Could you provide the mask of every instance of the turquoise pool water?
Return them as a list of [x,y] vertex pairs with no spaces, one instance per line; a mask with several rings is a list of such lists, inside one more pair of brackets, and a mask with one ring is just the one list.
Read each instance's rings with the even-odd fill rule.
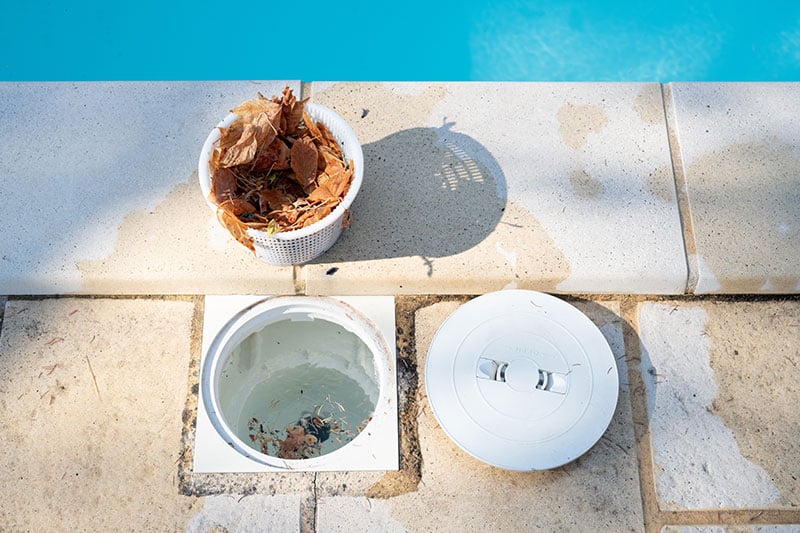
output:
[[613,80],[647,81],[800,80],[800,2],[781,0],[756,2],[675,0],[644,3],[602,0],[456,2],[452,1],[356,2],[193,1],[81,2],[5,0],[0,23],[0,80],[149,80],[244,79],[365,80],[479,80],[590,81]]

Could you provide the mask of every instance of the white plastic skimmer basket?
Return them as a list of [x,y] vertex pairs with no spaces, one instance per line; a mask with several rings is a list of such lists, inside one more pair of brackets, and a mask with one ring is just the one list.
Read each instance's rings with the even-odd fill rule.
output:
[[[352,160],[354,165],[354,175],[349,189],[339,205],[325,218],[307,227],[295,230],[277,233],[270,235],[264,230],[248,229],[247,234],[253,238],[253,244],[257,258],[268,263],[280,265],[289,265],[305,263],[323,254],[336,242],[340,235],[344,216],[358,193],[363,179],[363,154],[361,146],[353,130],[341,116],[328,108],[319,104],[307,103],[305,109],[313,120],[321,122],[328,128],[342,148],[346,161]],[[208,162],[214,148],[220,137],[219,128],[228,126],[239,117],[231,113],[212,130],[205,142],[201,152],[198,164],[199,181],[202,192],[212,210],[216,213],[218,207],[210,200],[211,186],[211,177]]]

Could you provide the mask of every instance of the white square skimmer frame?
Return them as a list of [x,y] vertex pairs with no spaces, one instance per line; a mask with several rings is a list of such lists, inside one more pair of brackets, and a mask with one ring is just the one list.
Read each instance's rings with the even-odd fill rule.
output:
[[[198,400],[193,472],[198,473],[276,472],[299,471],[369,471],[398,470],[399,463],[398,419],[395,326],[395,299],[390,296],[333,296],[332,298],[353,307],[366,318],[372,321],[386,342],[391,355],[385,363],[387,367],[387,378],[384,385],[387,389],[386,400],[377,406],[369,426],[370,431],[364,430],[358,437],[358,443],[354,441],[334,452],[307,460],[293,461],[290,469],[278,465],[272,466],[247,458],[230,445],[216,429],[206,408],[202,380],[198,389]],[[261,295],[209,295],[205,297],[201,361],[201,381],[205,362],[214,339],[237,314],[269,297]]]

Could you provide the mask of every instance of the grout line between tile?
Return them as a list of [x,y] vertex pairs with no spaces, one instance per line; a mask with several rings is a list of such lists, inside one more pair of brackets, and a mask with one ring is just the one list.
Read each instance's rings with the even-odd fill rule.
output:
[[319,499],[318,495],[317,472],[314,472],[311,487],[311,493],[301,501],[300,512],[300,529],[301,533],[314,533],[317,531],[318,503]]
[[294,291],[295,295],[305,295],[307,288],[305,273],[305,265],[293,265],[293,279]]
[[630,396],[638,463],[639,478],[645,531],[651,533],[660,532],[663,525],[660,521],[654,471],[649,418],[647,410],[647,393],[641,371],[642,356],[640,339],[638,333],[638,314],[639,302],[632,298],[625,298],[620,301],[620,314],[622,319],[624,344],[628,363],[628,377],[630,389]]
[[7,300],[7,296],[0,296],[0,338],[2,335],[2,330],[4,314]]
[[670,153],[676,192],[678,205],[678,210],[683,234],[685,257],[688,274],[686,286],[686,294],[693,294],[697,287],[699,276],[699,269],[694,231],[685,170],[680,144],[676,112],[671,84],[661,84],[662,98],[665,115]]
[[301,81],[300,94],[300,99],[311,98],[313,93],[312,82]]
[[188,372],[187,377],[187,393],[182,416],[183,427],[181,434],[181,452],[179,456],[177,466],[179,491],[187,496],[196,494],[192,476],[196,420],[200,369],[200,360],[202,348],[202,340],[203,318],[205,311],[205,295],[198,295],[193,298],[194,308],[191,325]]
[[700,526],[704,525],[715,526],[753,526],[787,524],[794,525],[800,523],[800,510],[782,509],[757,509],[752,509],[689,510],[681,511],[669,511],[661,512],[660,520],[662,525],[683,526]]

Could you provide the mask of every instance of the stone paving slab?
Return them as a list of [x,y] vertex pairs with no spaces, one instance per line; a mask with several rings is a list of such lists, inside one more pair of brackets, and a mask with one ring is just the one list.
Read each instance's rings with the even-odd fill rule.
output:
[[241,533],[284,532],[288,533],[301,531],[300,509],[301,495],[268,495],[255,494],[247,496],[232,495],[206,496],[202,510],[188,521],[185,528],[186,533],[201,533],[232,532]]
[[642,352],[641,372],[646,385],[658,503],[663,510],[738,509],[795,509],[800,503],[800,415],[797,409],[800,397],[800,301],[721,302],[710,301],[642,303],[638,318]]
[[[3,238],[0,242],[0,294],[82,293],[86,294],[257,293],[294,293],[292,268],[271,266],[258,262],[217,223],[200,192],[197,174],[198,156],[207,135],[234,105],[261,92],[268,96],[279,93],[287,83],[282,81],[240,82],[10,83],[0,83],[0,195],[7,207],[0,211]],[[300,82],[287,82],[299,94]]]
[[361,497],[354,497],[338,496],[336,497],[324,497],[319,500],[317,506],[317,533],[347,533],[355,531],[379,531],[387,533],[403,533],[413,530],[413,526],[408,528],[396,520],[392,515],[392,508],[389,502]]
[[[317,531],[363,531],[372,528],[384,528],[390,531],[521,531],[539,528],[546,530],[590,530],[643,531],[642,506],[637,468],[631,411],[627,382],[623,380],[617,410],[606,435],[585,455],[572,463],[551,471],[524,473],[506,471],[483,464],[462,451],[448,438],[437,424],[423,392],[419,399],[419,434],[422,457],[422,478],[416,491],[381,500],[350,496],[324,496],[318,501]],[[417,363],[422,381],[426,353],[435,332],[458,304],[454,302],[443,302],[421,309],[416,316]],[[622,376],[626,376],[621,325],[616,304],[602,305],[587,303],[578,305],[603,331],[618,359]]]
[[5,446],[0,458],[0,529],[45,531],[58,530],[179,530],[202,506],[202,500],[180,496],[176,484],[176,460],[180,451],[181,414],[186,393],[189,343],[193,304],[184,301],[107,300],[85,299],[50,299],[8,301],[0,341],[0,439]]
[[800,111],[797,104],[800,99],[800,83],[673,83],[670,88],[674,99],[672,105],[682,157],[696,248],[696,257],[690,258],[698,272],[697,293],[800,293],[800,208]]
[[[65,531],[262,531],[265,525],[276,531],[300,531],[302,494],[223,494],[200,498],[182,495],[177,477],[181,448],[181,418],[186,396],[193,303],[187,300],[65,298],[9,301],[0,337],[0,440],[5,446],[0,458],[0,530]],[[293,488],[302,487],[302,480],[294,479]]]
[[666,526],[661,529],[662,533],[796,533],[800,528],[796,525],[755,525],[753,526]]
[[658,84],[451,83],[447,84],[313,83],[311,100],[334,108],[354,127],[365,153],[365,182],[352,208],[353,226],[329,252],[303,270],[308,293],[475,294],[508,287],[531,288],[553,292],[684,293],[687,271],[661,92]]

